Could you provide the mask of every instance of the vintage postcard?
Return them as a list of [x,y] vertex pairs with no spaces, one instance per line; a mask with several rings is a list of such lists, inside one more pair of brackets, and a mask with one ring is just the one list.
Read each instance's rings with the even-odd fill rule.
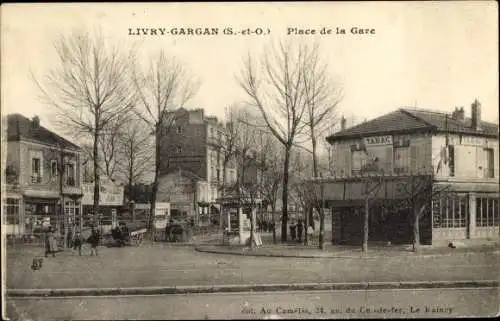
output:
[[12,320],[290,319],[421,318],[485,317],[498,316],[500,256],[499,163],[498,3],[490,1],[402,2],[296,2],[196,3],[9,3],[1,6],[1,209],[3,317]]

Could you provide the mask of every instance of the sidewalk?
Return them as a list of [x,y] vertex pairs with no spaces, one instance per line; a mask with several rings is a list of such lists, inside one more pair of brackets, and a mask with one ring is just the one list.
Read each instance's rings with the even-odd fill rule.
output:
[[500,244],[497,242],[485,242],[479,243],[464,244],[456,248],[451,248],[446,245],[430,246],[421,246],[418,252],[413,252],[411,245],[369,245],[366,253],[362,251],[360,246],[345,246],[326,244],[324,250],[320,250],[317,245],[289,244],[264,244],[253,249],[248,246],[213,244],[203,244],[196,246],[196,250],[200,252],[237,255],[272,257],[322,258],[376,258],[383,257],[387,258],[400,257],[428,257],[458,255],[468,255],[474,253],[500,253]]
[[353,256],[338,260],[327,257],[322,257],[314,259],[298,257],[260,257],[240,255],[226,255],[198,252],[192,247],[172,246],[162,243],[155,243],[134,247],[112,248],[99,248],[99,256],[89,256],[89,250],[84,248],[84,256],[79,256],[69,251],[58,253],[55,258],[49,257],[44,260],[42,269],[34,271],[30,268],[33,256],[42,254],[44,249],[32,247],[18,248],[7,252],[7,288],[19,290],[26,289],[92,289],[203,286],[256,285],[272,284],[337,283],[398,282],[449,282],[499,280],[500,255],[490,251],[472,252],[468,255],[441,255],[430,257],[394,256],[391,260],[382,254],[369,259]]

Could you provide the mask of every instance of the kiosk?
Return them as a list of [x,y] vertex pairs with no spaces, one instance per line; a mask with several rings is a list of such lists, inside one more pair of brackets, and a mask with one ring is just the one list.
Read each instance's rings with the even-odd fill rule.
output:
[[230,191],[224,197],[217,199],[217,203],[220,204],[221,208],[220,212],[223,229],[223,244],[236,245],[242,245],[249,244],[251,233],[251,218],[254,222],[253,227],[254,242],[257,246],[262,244],[260,236],[256,231],[256,215],[257,209],[261,202],[259,198],[254,197],[247,191],[240,187],[237,187]]

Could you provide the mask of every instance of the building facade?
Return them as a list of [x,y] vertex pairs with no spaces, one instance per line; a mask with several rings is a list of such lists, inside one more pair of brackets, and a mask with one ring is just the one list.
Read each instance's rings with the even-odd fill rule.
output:
[[225,165],[225,175],[223,175],[224,167],[225,143],[226,137],[224,124],[218,121],[216,117],[206,116],[203,109],[188,110],[181,108],[168,116],[174,118],[174,123],[162,139],[162,162],[160,170],[161,179],[159,189],[166,190],[173,180],[180,179],[178,174],[170,175],[180,171],[196,178],[197,183],[192,188],[195,192],[200,187],[207,196],[205,200],[199,202],[200,209],[188,208],[181,204],[186,204],[186,198],[192,199],[190,190],[185,195],[177,193],[169,198],[172,211],[179,211],[193,214],[204,213],[208,214],[209,210],[216,211],[215,201],[220,195],[222,186],[227,186],[236,182],[236,164],[232,159]]
[[98,224],[104,226],[106,231],[110,229],[118,219],[120,212],[125,205],[124,200],[124,187],[118,184],[106,177],[100,177],[99,200],[99,212],[97,216],[93,214],[94,208],[93,209],[94,195],[94,184],[86,182],[82,184],[82,190],[83,194],[82,201],[83,222],[82,226],[86,226],[92,224]]
[[370,199],[370,240],[375,241],[388,241],[399,243],[412,242],[412,212],[407,209],[388,206],[416,196],[408,192],[408,188],[418,180],[429,182],[430,189],[424,211],[419,222],[421,242],[425,244],[477,238],[500,238],[498,148],[499,140],[498,125],[481,120],[481,104],[476,100],[471,106],[471,117],[466,119],[464,108],[458,108],[450,114],[417,109],[400,109],[372,120],[347,129],[343,129],[327,138],[331,146],[331,170],[333,177],[321,180],[323,188],[321,196],[332,210],[334,238],[336,242],[359,244],[363,234],[364,210],[366,199]]
[[178,218],[189,219],[193,218],[194,221],[201,225],[207,225],[210,221],[210,215],[214,210],[210,211],[212,204],[210,204],[211,190],[208,182],[204,180],[200,177],[186,170],[181,169],[162,176],[159,181],[159,186],[157,194],[157,202],[165,202],[170,204],[170,213],[172,217]]
[[5,181],[2,182],[2,197],[3,207],[2,212],[4,232],[8,234],[22,235],[35,233],[39,231],[43,222],[50,223],[61,236],[77,223],[82,209],[81,205],[82,193],[81,185],[82,179],[80,170],[82,155],[81,149],[76,145],[40,125],[39,117],[29,119],[19,114],[6,115],[7,134],[6,138]]

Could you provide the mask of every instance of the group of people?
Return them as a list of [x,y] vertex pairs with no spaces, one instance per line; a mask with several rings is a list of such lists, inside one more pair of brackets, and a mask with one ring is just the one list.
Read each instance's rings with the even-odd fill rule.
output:
[[120,223],[119,225],[111,230],[111,234],[116,243],[117,246],[122,246],[126,245],[129,241],[129,231],[125,223]]
[[[78,250],[79,255],[82,256],[82,246],[85,242],[90,244],[90,255],[98,255],[98,247],[100,239],[100,234],[98,230],[92,226],[90,236],[86,239],[84,238],[79,230],[75,230],[73,237],[71,238],[71,242],[70,246],[72,247],[74,251]],[[55,235],[55,231],[53,227],[49,226],[46,233],[45,240],[45,258],[51,253],[54,258],[57,251],[57,241]]]
[[289,225],[290,233],[292,241],[296,241],[301,242],[302,240],[302,236],[305,230],[305,225],[302,220],[303,219],[300,219],[296,222],[294,221]]
[[271,221],[260,219],[258,219],[257,222],[257,227],[259,232],[272,232],[275,227],[275,223]]

